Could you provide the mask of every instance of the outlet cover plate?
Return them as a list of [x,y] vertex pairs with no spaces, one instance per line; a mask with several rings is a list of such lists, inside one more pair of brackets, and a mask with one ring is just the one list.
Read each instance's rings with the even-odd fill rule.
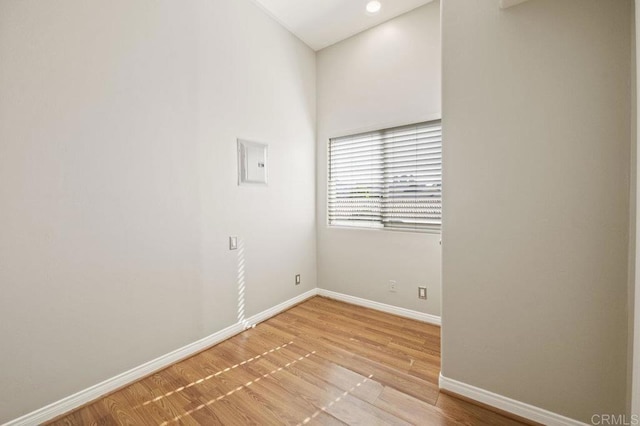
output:
[[418,287],[418,295],[419,299],[427,299],[427,288],[425,287]]

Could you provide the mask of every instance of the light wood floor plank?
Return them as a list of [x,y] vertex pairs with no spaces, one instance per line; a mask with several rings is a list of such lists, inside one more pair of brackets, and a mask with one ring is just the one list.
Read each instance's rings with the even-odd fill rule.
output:
[[434,406],[419,400],[389,387],[385,388],[375,403],[375,405],[396,415],[413,424],[444,425],[456,424],[453,420],[449,418]]
[[[439,392],[438,387],[434,384],[408,374],[404,369],[398,369],[369,358],[373,357],[378,358],[375,354],[370,353],[364,356],[349,351],[354,349],[354,345],[345,345],[333,339],[322,336],[314,339],[312,343],[316,349],[318,355],[328,360],[366,376],[373,374],[380,383],[391,386],[434,405]],[[298,325],[291,325],[285,322],[279,323],[274,319],[280,327],[298,327]],[[299,340],[306,341],[306,337],[298,336]]]
[[[437,408],[446,413],[448,417],[454,420],[457,424],[462,425],[513,426],[525,424],[493,412],[481,407],[443,393],[441,393],[437,404]],[[532,422],[530,424],[536,424]]]
[[347,424],[324,412],[320,412],[311,419],[307,424],[311,426],[343,426]]

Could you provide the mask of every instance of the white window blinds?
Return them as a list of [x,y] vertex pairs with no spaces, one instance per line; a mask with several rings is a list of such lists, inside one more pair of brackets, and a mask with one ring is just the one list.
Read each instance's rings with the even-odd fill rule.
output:
[[331,139],[329,145],[328,215],[330,225],[381,228],[439,232],[441,225],[441,177],[442,139],[441,122],[439,120]]

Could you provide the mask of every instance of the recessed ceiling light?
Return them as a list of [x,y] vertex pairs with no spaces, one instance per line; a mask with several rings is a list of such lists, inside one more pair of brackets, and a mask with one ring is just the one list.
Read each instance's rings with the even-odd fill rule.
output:
[[378,1],[374,0],[367,2],[366,9],[369,14],[374,14],[378,13],[381,9],[381,3]]

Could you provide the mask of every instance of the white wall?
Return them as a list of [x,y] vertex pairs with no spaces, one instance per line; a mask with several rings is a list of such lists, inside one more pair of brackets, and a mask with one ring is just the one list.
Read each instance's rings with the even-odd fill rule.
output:
[[[129,369],[236,322],[238,291],[238,253],[227,250],[227,236],[238,235],[246,248],[246,317],[315,287],[315,53],[246,0],[135,1],[31,0],[3,0],[0,4],[0,342],[0,424]],[[270,143],[270,180],[268,188],[236,186],[236,136]],[[295,273],[302,273],[302,285],[294,287]]]
[[[413,123],[440,116],[440,29],[439,2],[433,2],[346,40],[318,52],[317,61],[318,118],[317,183],[318,251],[318,284],[321,288],[440,316],[440,235],[370,230],[328,228],[327,223],[326,204],[327,184],[327,146],[329,138],[404,124]],[[417,286],[428,286],[428,301],[417,299]],[[388,292],[388,280],[396,280],[398,284],[397,294]]]
[[502,11],[491,1],[448,0],[443,7],[444,226],[443,233],[443,376],[588,423],[593,413],[624,413],[626,408],[627,266],[629,208],[630,103],[630,1],[576,0],[536,0]]

